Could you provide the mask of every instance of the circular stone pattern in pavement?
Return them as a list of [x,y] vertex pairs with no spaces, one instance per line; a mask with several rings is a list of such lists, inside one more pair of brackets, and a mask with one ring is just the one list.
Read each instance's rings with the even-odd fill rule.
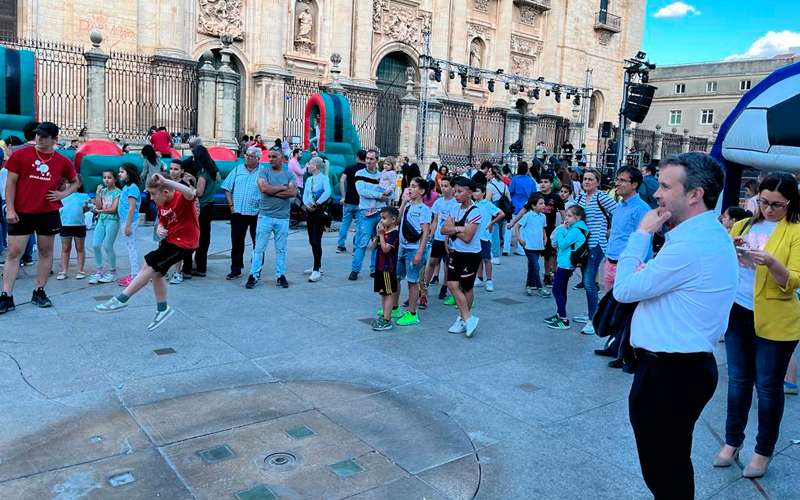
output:
[[472,442],[458,424],[446,414],[395,392],[339,382],[309,381],[288,381],[217,390],[170,398],[114,412],[93,413],[17,440],[0,465],[0,498],[186,498],[250,500],[320,498],[386,499],[395,498],[458,499],[475,497],[480,485],[480,464]]

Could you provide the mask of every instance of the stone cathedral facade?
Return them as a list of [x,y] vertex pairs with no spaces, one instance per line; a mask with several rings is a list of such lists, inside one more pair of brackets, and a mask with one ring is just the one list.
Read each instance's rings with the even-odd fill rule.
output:
[[[615,121],[620,104],[623,60],[640,50],[646,0],[124,0],[0,0],[15,4],[17,33],[22,37],[86,43],[91,30],[103,33],[103,49],[153,54],[194,61],[222,48],[221,38],[230,39],[231,66],[240,76],[237,132],[279,137],[284,135],[285,82],[294,79],[330,81],[331,54],[340,54],[341,83],[351,87],[376,88],[395,73],[412,74],[418,90],[421,77],[418,64],[424,41],[423,32],[430,31],[430,55],[443,59],[583,87],[589,70],[594,95],[581,112],[568,99],[557,104],[551,97],[529,102],[526,94],[513,95],[501,86],[490,93],[485,82],[462,87],[458,78],[432,82],[435,97],[469,102],[477,106],[512,109],[521,113],[559,115],[582,124],[588,143],[597,135],[598,124],[605,120]],[[405,95],[406,77],[390,85]]]

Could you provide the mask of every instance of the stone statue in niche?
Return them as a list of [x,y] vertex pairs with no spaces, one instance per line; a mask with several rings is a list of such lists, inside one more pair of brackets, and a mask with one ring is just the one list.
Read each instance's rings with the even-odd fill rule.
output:
[[482,43],[478,38],[473,39],[470,45],[469,60],[469,66],[480,68],[482,60]]
[[314,31],[315,14],[313,10],[313,5],[307,1],[299,0],[296,5],[296,12],[298,12],[295,25],[294,47],[296,51],[307,54],[314,54],[316,49]]

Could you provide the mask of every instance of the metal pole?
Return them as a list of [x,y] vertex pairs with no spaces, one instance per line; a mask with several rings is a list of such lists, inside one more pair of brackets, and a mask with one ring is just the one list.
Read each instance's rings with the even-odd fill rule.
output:
[[473,163],[473,149],[475,133],[475,116],[476,112],[474,106],[471,109],[471,131],[470,135],[469,154],[469,162],[471,166]]
[[[426,130],[428,110],[428,93],[430,81],[430,70],[427,68],[421,68],[421,80],[420,103],[418,115],[418,120],[416,142],[416,155],[419,164],[422,164],[425,157],[426,143],[425,145],[426,135]],[[430,32],[423,32],[423,38],[424,52],[425,56],[430,56]],[[426,58],[426,65],[430,59]]]
[[622,114],[627,104],[628,96],[628,90],[630,82],[630,75],[627,70],[625,73],[622,99],[619,118],[620,118],[618,132],[617,155],[614,167],[615,172],[620,168],[624,152],[624,148],[627,118]]
[[581,144],[586,142],[586,134],[588,126],[589,110],[591,102],[592,74],[593,70],[587,67],[585,82],[585,89],[587,89],[582,97],[583,99],[581,105],[581,113],[580,113],[582,124],[580,139]]

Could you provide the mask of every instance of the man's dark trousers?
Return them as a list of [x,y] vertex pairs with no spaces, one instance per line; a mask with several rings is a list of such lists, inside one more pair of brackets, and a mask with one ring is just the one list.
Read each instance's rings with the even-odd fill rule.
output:
[[231,272],[235,274],[240,273],[244,266],[243,260],[246,235],[249,229],[251,240],[255,247],[255,242],[256,228],[258,215],[245,215],[234,213],[231,216]]
[[695,424],[705,406],[712,397],[717,384],[718,374],[716,362],[711,353],[676,354],[650,353],[637,348],[637,366],[629,397],[629,417],[634,431],[641,468],[645,482],[657,500],[678,500],[694,498],[694,474],[691,460],[692,436]]

